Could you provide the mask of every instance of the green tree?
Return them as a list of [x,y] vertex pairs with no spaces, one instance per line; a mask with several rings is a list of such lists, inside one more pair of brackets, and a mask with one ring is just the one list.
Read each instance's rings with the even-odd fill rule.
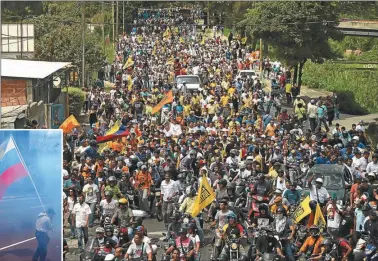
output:
[[342,35],[335,28],[338,24],[338,7],[339,3],[327,2],[292,2],[265,2],[253,3],[253,7],[247,10],[243,20],[239,23],[239,26],[245,27],[247,32],[254,38],[262,38],[263,42],[268,43],[275,49],[277,58],[283,61],[291,67],[294,67],[294,81],[301,85],[302,70],[305,62],[309,59],[315,62],[321,62],[325,59],[334,58],[334,54],[329,46],[328,39],[341,39]]

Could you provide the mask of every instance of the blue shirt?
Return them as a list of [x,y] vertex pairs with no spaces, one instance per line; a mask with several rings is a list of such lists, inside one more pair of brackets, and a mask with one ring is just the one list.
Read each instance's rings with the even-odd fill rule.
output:
[[328,161],[329,163],[329,159],[325,157],[318,157],[316,160],[316,164],[327,164]]
[[288,200],[290,204],[295,204],[299,203],[301,196],[301,191],[297,190],[286,189],[283,195],[283,197],[287,199]]

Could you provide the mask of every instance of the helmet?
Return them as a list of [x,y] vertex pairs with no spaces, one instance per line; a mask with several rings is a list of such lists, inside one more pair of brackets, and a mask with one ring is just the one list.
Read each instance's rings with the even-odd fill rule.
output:
[[236,214],[232,212],[232,214],[231,212],[228,216],[227,214],[227,218],[228,220],[231,219],[231,218],[236,220],[237,218]]
[[236,156],[237,153],[235,149],[231,149],[230,154],[235,154]]
[[320,230],[318,226],[314,225],[312,225],[309,229],[310,234],[313,236],[319,236],[320,234]]
[[259,211],[263,210],[268,211],[268,205],[264,203],[263,203],[259,205],[259,208],[258,206]]
[[117,181],[115,177],[116,176],[110,176],[108,179],[109,182],[116,182]]
[[192,230],[190,231],[195,231],[197,228],[195,223],[190,223],[188,227],[188,229]]
[[186,236],[187,232],[187,228],[185,227],[181,227],[179,231],[179,234],[185,234]]
[[120,198],[122,199],[119,199],[118,203],[121,204],[127,204],[128,202],[129,201],[125,198]]
[[163,170],[165,171],[163,172],[170,172],[171,170],[169,166],[165,166]]
[[234,189],[236,186],[237,185],[233,182],[231,182],[227,184],[227,189]]
[[241,169],[246,168],[246,164],[244,162],[240,162],[242,163],[239,163],[239,168]]
[[105,257],[104,261],[113,261],[115,258],[114,254],[107,254]]
[[99,227],[95,229],[97,230],[94,232],[99,233],[105,233],[105,231],[103,227]]
[[310,208],[313,210],[315,210],[317,205],[317,201],[315,200],[311,200],[309,203]]
[[329,246],[333,243],[332,242],[329,238],[326,238],[326,240],[325,238],[321,244],[322,247],[322,245]]
[[281,206],[276,209],[276,213],[280,212],[281,213],[285,216],[287,215],[286,210],[284,207]]
[[134,222],[137,226],[141,226],[143,222],[143,219],[141,217],[138,217],[134,220],[133,224]]
[[227,181],[224,179],[222,179],[217,183],[222,185],[225,186],[227,185]]
[[142,165],[141,168],[143,170],[147,170],[147,166],[146,165]]
[[108,190],[106,191],[105,192],[105,197],[108,196],[113,197],[113,192],[109,190]]
[[265,179],[265,175],[263,173],[259,173],[257,176],[258,179]]
[[189,154],[191,155],[189,156],[196,156],[196,154],[197,154],[195,150],[191,150]]
[[372,156],[372,158],[378,158],[378,153],[374,153]]

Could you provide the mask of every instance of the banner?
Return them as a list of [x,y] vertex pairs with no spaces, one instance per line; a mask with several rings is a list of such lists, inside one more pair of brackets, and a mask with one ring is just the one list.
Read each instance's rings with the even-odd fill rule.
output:
[[80,125],[74,116],[75,115],[70,115],[62,124],[59,128],[62,129],[64,134],[71,132],[74,128],[79,127],[80,127]]
[[[113,127],[106,132],[105,136],[110,135],[118,131],[121,125],[120,121],[118,121],[120,120],[116,121]],[[109,148],[110,144],[110,142],[106,142],[108,143],[103,143],[98,146],[98,152],[101,153],[106,149]]]
[[316,210],[314,220],[314,225],[318,226],[321,232],[323,232],[326,228],[326,222],[322,213],[319,203],[318,203],[316,207]]
[[125,137],[130,135],[130,131],[123,125],[121,125],[117,131],[113,133],[104,135],[105,136],[97,136],[96,138],[96,142],[99,143],[110,141],[111,141],[118,138]]
[[210,204],[216,199],[215,194],[213,190],[209,184],[206,176],[202,176],[201,183],[199,189],[198,194],[193,204],[193,210],[191,215],[192,217],[196,217],[202,210]]
[[156,112],[160,111],[165,104],[172,103],[173,101],[173,94],[171,89],[156,106],[152,108],[152,110],[151,114],[155,114]]
[[247,40],[247,37],[245,37],[241,39],[241,43],[244,44],[246,44]]
[[297,223],[305,217],[311,213],[311,209],[309,205],[310,199],[310,198],[308,195],[300,204],[297,209],[293,212],[291,216],[293,221],[294,220]]

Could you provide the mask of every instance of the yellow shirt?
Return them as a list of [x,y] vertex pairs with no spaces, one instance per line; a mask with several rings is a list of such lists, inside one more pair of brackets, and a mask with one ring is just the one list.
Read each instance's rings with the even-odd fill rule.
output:
[[208,114],[215,114],[215,106],[210,104],[207,105]]
[[226,106],[229,102],[229,97],[227,96],[222,96],[221,98],[221,102],[223,106]]
[[232,87],[228,89],[228,94],[230,97],[235,93],[236,89],[233,87]]
[[274,136],[274,132],[276,128],[274,127],[276,126],[273,126],[269,124],[268,124],[265,131],[266,135],[270,137]]
[[191,197],[193,198],[187,197],[183,202],[180,207],[179,210],[181,212],[185,210],[185,212],[191,215],[191,214],[193,211],[193,207],[196,197]]
[[287,83],[285,86],[285,92],[287,93],[291,93],[292,88],[292,84],[291,83]]
[[259,155],[257,155],[254,160],[260,163],[261,167],[262,165],[262,157]]
[[269,171],[268,175],[272,178],[275,179],[276,179],[278,175],[277,171],[273,169],[274,170]]
[[183,108],[183,115],[184,117],[188,117],[190,113],[191,107],[190,105],[184,105]]

